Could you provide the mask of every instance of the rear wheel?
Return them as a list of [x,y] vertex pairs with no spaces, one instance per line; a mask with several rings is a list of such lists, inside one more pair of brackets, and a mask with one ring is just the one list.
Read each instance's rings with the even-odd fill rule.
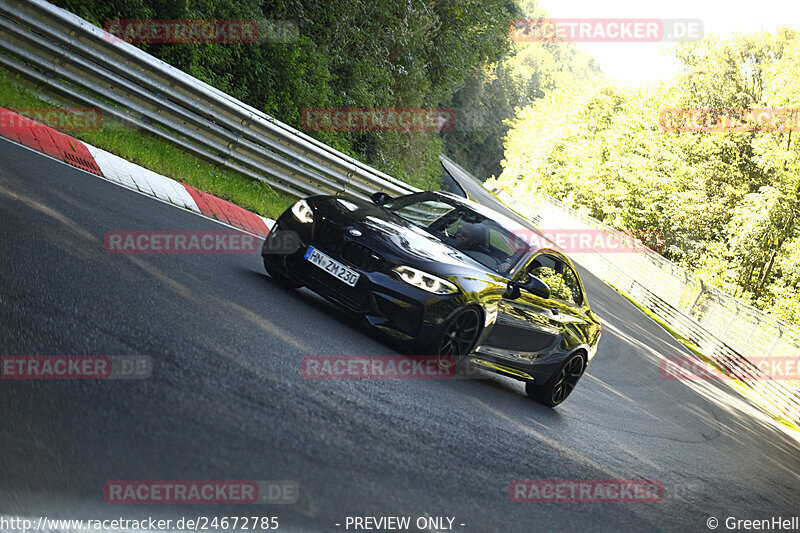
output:
[[540,386],[530,382],[526,382],[526,392],[528,396],[545,405],[550,407],[554,407],[562,403],[571,393],[585,370],[586,364],[584,356],[580,353],[576,353],[569,357],[561,366],[546,384]]

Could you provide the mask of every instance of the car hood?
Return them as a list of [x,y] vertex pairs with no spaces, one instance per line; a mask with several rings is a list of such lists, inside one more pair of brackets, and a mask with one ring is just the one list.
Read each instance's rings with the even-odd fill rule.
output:
[[387,255],[387,259],[419,267],[433,273],[444,275],[481,275],[493,274],[488,268],[450,246],[418,226],[372,203],[350,197],[319,196],[309,200],[310,206],[330,223],[340,227],[359,230],[362,235],[355,237],[358,241],[380,253]]

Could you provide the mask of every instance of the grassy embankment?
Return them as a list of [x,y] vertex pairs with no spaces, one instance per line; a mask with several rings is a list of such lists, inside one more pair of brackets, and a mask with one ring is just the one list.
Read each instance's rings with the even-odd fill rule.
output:
[[[292,198],[271,188],[265,183],[251,179],[234,171],[218,167],[180,149],[168,142],[148,133],[104,117],[101,128],[89,130],[63,131],[66,133],[144,167],[219,197],[264,216],[275,218],[293,202]],[[21,109],[30,108],[57,108],[54,104],[40,98],[32,85],[6,70],[0,68],[0,107]]]

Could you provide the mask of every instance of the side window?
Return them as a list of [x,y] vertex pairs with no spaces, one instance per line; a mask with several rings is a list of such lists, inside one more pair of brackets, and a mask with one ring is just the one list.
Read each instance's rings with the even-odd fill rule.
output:
[[583,295],[577,275],[568,265],[564,264],[562,275],[565,282],[570,291],[572,299],[567,302],[580,307],[583,303]]
[[564,301],[571,305],[580,306],[583,302],[583,296],[577,276],[573,270],[564,262],[554,257],[543,254],[535,258],[531,264],[528,272],[545,282],[551,288],[551,298],[558,299]]

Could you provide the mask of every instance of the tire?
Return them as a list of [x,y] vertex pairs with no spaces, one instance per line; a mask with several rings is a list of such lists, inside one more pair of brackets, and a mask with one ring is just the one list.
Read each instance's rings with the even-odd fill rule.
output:
[[281,285],[291,289],[295,289],[299,288],[304,285],[295,281],[288,277],[284,274],[276,267],[264,260],[265,269],[272,279]]
[[474,348],[482,329],[482,320],[481,313],[473,307],[468,307],[453,317],[442,327],[441,331],[430,345],[431,353],[439,358],[439,366],[448,368],[454,364],[461,365],[466,357]]
[[537,401],[551,408],[561,404],[572,392],[586,369],[586,360],[582,353],[575,353],[566,359],[559,368],[553,375],[548,382],[540,386],[530,382],[526,382],[526,391],[527,395]]

